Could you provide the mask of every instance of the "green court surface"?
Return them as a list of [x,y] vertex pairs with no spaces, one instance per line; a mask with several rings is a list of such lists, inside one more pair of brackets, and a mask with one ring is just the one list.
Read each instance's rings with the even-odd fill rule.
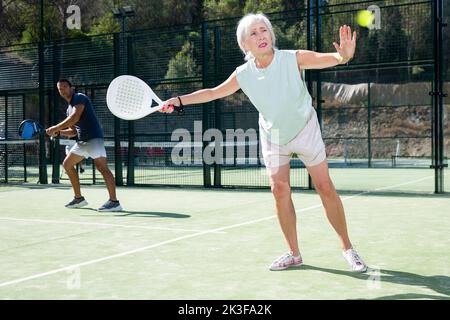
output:
[[450,299],[450,218],[450,200],[448,195],[385,193],[387,187],[376,192],[341,192],[346,212],[350,235],[355,246],[371,268],[366,274],[351,273],[341,255],[337,237],[325,217],[318,195],[312,191],[295,190],[293,200],[297,210],[300,244],[305,265],[298,268],[275,272],[268,270],[268,265],[287,249],[275,215],[273,198],[269,190],[217,190],[174,188],[118,188],[118,195],[126,212],[98,213],[95,209],[105,201],[107,195],[104,186],[83,186],[82,190],[90,205],[82,209],[65,209],[63,205],[71,199],[72,193],[69,185],[45,186],[26,184],[0,188],[0,299],[219,299],[276,299]]

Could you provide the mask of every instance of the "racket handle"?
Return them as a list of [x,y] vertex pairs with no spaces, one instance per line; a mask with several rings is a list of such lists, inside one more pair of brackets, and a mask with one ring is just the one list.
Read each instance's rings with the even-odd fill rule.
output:
[[184,106],[174,106],[176,105],[173,106],[175,111],[177,111],[178,114],[184,114]]
[[172,104],[168,105],[174,108],[174,112],[175,111],[179,114],[184,114],[184,106],[176,106]]

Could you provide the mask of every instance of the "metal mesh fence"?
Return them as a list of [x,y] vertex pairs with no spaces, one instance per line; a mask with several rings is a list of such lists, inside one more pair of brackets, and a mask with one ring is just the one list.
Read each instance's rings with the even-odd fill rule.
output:
[[[64,27],[68,15],[62,4],[46,2],[45,21],[54,14],[52,22],[45,25],[45,36],[40,52],[37,44],[19,44],[0,48],[0,139],[13,139],[18,123],[25,117],[38,118],[45,112],[45,126],[64,119],[66,107],[55,88],[57,78],[69,78],[80,92],[86,93],[92,100],[97,115],[104,130],[108,158],[119,184],[161,185],[268,187],[268,181],[259,153],[251,156],[248,147],[258,145],[258,113],[242,92],[209,104],[189,106],[185,116],[157,114],[132,122],[115,119],[106,107],[106,89],[112,79],[121,74],[132,74],[146,81],[162,100],[221,83],[244,61],[242,53],[236,43],[235,34],[238,18],[218,20],[153,29],[139,30],[153,25],[143,24],[145,14],[141,13],[120,22],[110,18],[121,32],[92,36],[86,33],[97,28],[100,19],[110,13],[117,3],[98,4],[83,17],[82,34]],[[358,44],[354,60],[348,65],[326,70],[307,71],[308,81],[321,124],[331,167],[414,167],[429,168],[433,158],[432,100],[428,93],[432,90],[434,68],[432,18],[433,1],[363,1],[351,3],[321,2],[321,7],[269,14],[277,36],[277,46],[281,49],[307,48],[323,52],[334,51],[332,42],[338,40],[338,26],[354,21],[358,10],[374,7],[381,18],[380,28],[367,29],[356,26]],[[247,148],[243,156],[233,155],[233,161],[208,164],[202,161],[205,149],[211,141],[201,141],[207,129],[218,129],[224,138],[228,130],[254,130],[257,135],[246,140]],[[173,163],[174,141],[171,136],[178,130],[185,132],[193,147],[196,134],[200,134],[201,148],[192,148],[182,164]],[[301,162],[294,157],[291,183],[295,187],[308,187],[308,178]],[[65,144],[47,152],[45,162],[53,164],[54,180],[60,175],[56,169],[65,153]],[[447,129],[444,133],[448,155],[450,133]],[[101,183],[101,177],[91,174],[89,180]],[[88,6],[88,1],[77,1],[82,9]],[[33,1],[30,8],[38,9],[39,1]],[[215,152],[226,154],[223,146]],[[39,20],[39,14],[33,11],[32,16]],[[13,34],[4,32],[3,39]],[[136,8],[144,4],[136,0]],[[196,22],[186,18],[185,23]],[[41,100],[45,105],[40,109]]]
[[[448,96],[449,89],[448,86],[447,89],[443,92],[447,93],[447,97],[443,98],[444,104],[444,153],[447,160],[450,156],[450,100]],[[444,73],[443,77],[447,83],[450,82],[450,58],[449,54],[444,54]],[[444,18],[444,23],[450,26],[450,16],[448,13],[450,10],[450,0],[445,0],[443,4]],[[450,52],[450,34],[447,26],[446,31],[448,32],[444,32],[444,37],[443,44],[444,52]],[[445,175],[444,188],[446,192],[450,192],[450,179],[449,170],[448,166],[445,170]]]
[[[431,98],[428,94],[431,89],[431,79],[424,78],[422,82],[412,81],[402,81],[392,83],[390,68],[374,76],[372,82],[370,76],[365,79],[369,82],[356,85],[340,84],[332,81],[341,77],[340,73],[323,75],[322,92],[323,103],[321,108],[323,131],[323,135],[327,145],[329,159],[336,159],[336,165],[342,164],[356,166],[391,166],[393,159],[399,160],[408,158],[409,162],[395,162],[414,167],[421,166],[428,169],[431,164],[432,154],[431,146],[432,132],[432,113]],[[402,68],[404,73],[410,72],[409,68]],[[383,82],[385,74],[389,78]],[[422,158],[427,161],[414,161]]]
[[35,183],[38,182],[39,174],[39,146],[38,141],[0,141],[0,182],[4,183],[25,182],[31,182]]

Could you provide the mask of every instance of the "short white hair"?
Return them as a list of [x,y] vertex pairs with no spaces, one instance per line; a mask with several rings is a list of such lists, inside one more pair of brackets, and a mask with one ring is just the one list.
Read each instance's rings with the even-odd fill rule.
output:
[[237,39],[238,44],[245,56],[244,60],[248,60],[254,57],[251,52],[247,52],[243,47],[243,43],[248,35],[250,26],[256,22],[263,22],[267,27],[271,35],[272,39],[272,45],[275,49],[276,39],[272,25],[268,18],[264,14],[260,13],[254,14],[255,13],[250,13],[241,18],[239,22],[236,33]]

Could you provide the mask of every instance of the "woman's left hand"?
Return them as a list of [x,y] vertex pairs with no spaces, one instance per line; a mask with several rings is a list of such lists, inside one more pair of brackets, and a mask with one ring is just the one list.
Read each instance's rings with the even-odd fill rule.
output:
[[354,56],[356,45],[356,32],[353,32],[353,36],[352,33],[351,28],[345,25],[340,27],[340,43],[333,42],[333,44],[337,51],[343,59],[344,60],[340,63],[347,63]]

